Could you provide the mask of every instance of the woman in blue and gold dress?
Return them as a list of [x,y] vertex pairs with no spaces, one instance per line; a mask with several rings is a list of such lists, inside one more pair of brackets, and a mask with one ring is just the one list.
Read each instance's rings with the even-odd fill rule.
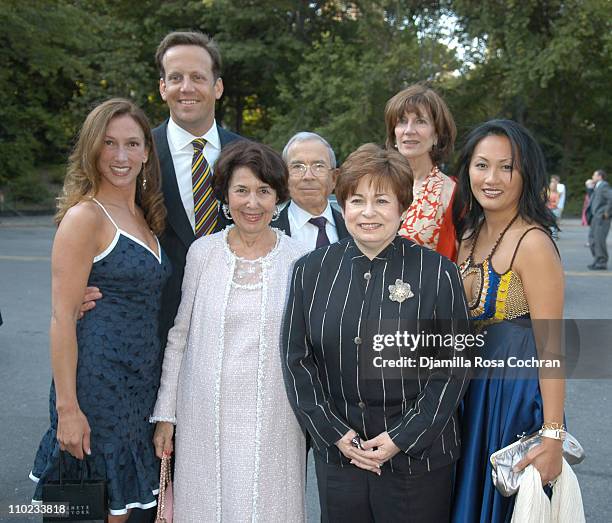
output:
[[[453,521],[463,523],[511,521],[514,497],[504,498],[495,488],[491,479],[490,454],[517,440],[517,435],[533,433],[543,427],[563,428],[564,381],[557,377],[549,380],[539,368],[508,368],[516,361],[531,361],[544,351],[554,351],[554,335],[542,342],[546,320],[557,320],[562,317],[564,279],[559,254],[548,232],[556,222],[545,201],[547,180],[543,155],[537,143],[524,127],[510,120],[492,120],[477,127],[468,136],[459,160],[458,177],[464,209],[457,208],[457,237],[461,239],[458,260],[471,315],[479,330],[486,333],[486,343],[479,355],[486,360],[503,361],[504,368],[477,369],[464,400],[462,423],[463,448],[456,475]],[[541,445],[521,463],[521,467],[531,464],[537,468],[545,485],[561,473],[562,447],[560,440],[544,437]]]

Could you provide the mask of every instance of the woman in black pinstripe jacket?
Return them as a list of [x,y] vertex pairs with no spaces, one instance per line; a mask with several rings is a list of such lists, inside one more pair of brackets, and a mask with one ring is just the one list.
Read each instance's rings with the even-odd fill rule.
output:
[[312,252],[295,262],[285,319],[283,341],[285,379],[288,394],[303,427],[312,437],[323,521],[371,522],[386,521],[444,522],[448,520],[454,463],[460,455],[460,437],[455,414],[468,382],[468,367],[457,358],[456,346],[415,348],[406,334],[431,333],[433,328],[445,339],[457,333],[457,324],[440,320],[460,320],[465,329],[468,316],[463,288],[456,266],[444,257],[397,235],[402,214],[412,200],[412,179],[409,164],[400,154],[367,143],[349,156],[342,167],[335,191],[352,237]]

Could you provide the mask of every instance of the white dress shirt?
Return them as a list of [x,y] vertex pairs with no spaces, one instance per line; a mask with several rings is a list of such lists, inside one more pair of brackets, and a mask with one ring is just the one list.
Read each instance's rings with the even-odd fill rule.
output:
[[[195,221],[191,167],[194,151],[193,146],[191,142],[195,139],[200,137],[193,135],[178,125],[170,118],[167,128],[167,137],[170,151],[176,175],[180,196],[188,218],[194,231],[195,231]],[[221,151],[221,144],[215,119],[211,127],[201,138],[207,141],[204,150],[204,156],[211,167],[211,170]]]
[[304,244],[311,250],[315,250],[319,228],[308,221],[311,219],[320,216],[325,217],[327,221],[325,230],[330,243],[334,243],[339,240],[336,224],[332,212],[331,206],[329,203],[323,213],[319,215],[312,215],[300,207],[292,201],[289,205],[288,210],[288,214],[291,237],[296,239]]

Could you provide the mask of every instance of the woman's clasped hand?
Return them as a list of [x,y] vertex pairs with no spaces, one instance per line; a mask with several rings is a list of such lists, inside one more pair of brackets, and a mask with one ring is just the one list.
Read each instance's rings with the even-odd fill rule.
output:
[[350,430],[335,444],[345,457],[350,460],[350,463],[365,470],[368,470],[379,475],[382,474],[381,468],[383,464],[397,454],[401,450],[393,443],[387,431],[374,438],[364,441],[358,440],[359,444],[355,445],[355,439],[359,436],[354,430]]

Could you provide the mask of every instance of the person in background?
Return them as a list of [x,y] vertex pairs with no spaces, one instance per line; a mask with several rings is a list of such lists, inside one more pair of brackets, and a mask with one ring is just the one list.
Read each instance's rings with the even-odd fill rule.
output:
[[385,108],[386,140],[386,147],[395,149],[409,161],[414,177],[414,197],[411,205],[406,211],[399,234],[439,253],[454,261],[456,257],[456,241],[452,210],[456,184],[454,180],[441,171],[439,164],[449,159],[452,153],[456,136],[456,127],[452,115],[443,99],[432,89],[417,83],[399,92],[388,101]]
[[[588,215],[587,212],[592,194],[595,186],[595,183],[592,178],[588,178],[585,182],[585,193],[583,201],[581,216],[581,225],[588,226],[590,223],[592,216]],[[587,242],[586,247],[590,246]]]
[[557,175],[551,175],[551,183],[552,181],[556,182],[556,190],[559,195],[559,198],[555,209],[553,209],[553,213],[558,221],[562,218],[562,214],[564,209],[566,198],[566,188],[565,184],[561,183],[560,177]]
[[607,237],[610,229],[610,220],[612,216],[612,191],[606,179],[607,175],[604,170],[598,169],[593,174],[592,178],[595,184],[587,212],[591,217],[590,225],[589,244],[593,258],[593,263],[587,266],[589,270],[606,270],[608,261]]
[[[162,233],[166,214],[160,189],[161,179],[151,131],[144,113],[129,100],[111,99],[99,105],[87,116],[70,159],[56,218],[58,225],[52,251],[52,315],[50,333],[53,379],[50,396],[50,427],[41,441],[31,474],[37,484],[34,500],[41,500],[45,482],[58,480],[60,451],[67,451],[65,477],[75,479],[81,476],[82,460],[86,457],[92,478],[106,479],[109,498],[109,523],[124,523],[130,515],[155,506],[159,479],[159,465],[153,445],[153,427],[146,421],[154,405],[159,382],[161,347],[158,334],[162,289],[170,273],[170,263],[157,237]],[[86,285],[104,288],[106,298],[76,323]]]
[[558,186],[557,181],[553,178],[551,178],[547,194],[547,200],[546,205],[556,216],[555,212],[558,208],[560,197],[558,190]]
[[334,189],[337,175],[335,154],[329,143],[315,132],[299,132],[288,141],[283,150],[282,156],[289,170],[289,184],[290,202],[283,209],[272,225],[304,243],[310,250],[327,245],[348,236],[342,215],[330,205],[329,198]]
[[[581,226],[589,226],[592,218],[589,207],[590,202],[595,185],[595,183],[592,178],[588,178],[585,182],[585,192],[582,209],[581,216]],[[585,247],[590,247],[589,239],[590,237],[590,227]]]
[[[547,193],[547,198],[546,205],[557,218],[560,214],[559,211],[560,194],[558,191],[558,185],[557,178],[551,177]],[[557,225],[551,229],[551,233],[554,240],[557,241],[559,237],[559,229]]]

